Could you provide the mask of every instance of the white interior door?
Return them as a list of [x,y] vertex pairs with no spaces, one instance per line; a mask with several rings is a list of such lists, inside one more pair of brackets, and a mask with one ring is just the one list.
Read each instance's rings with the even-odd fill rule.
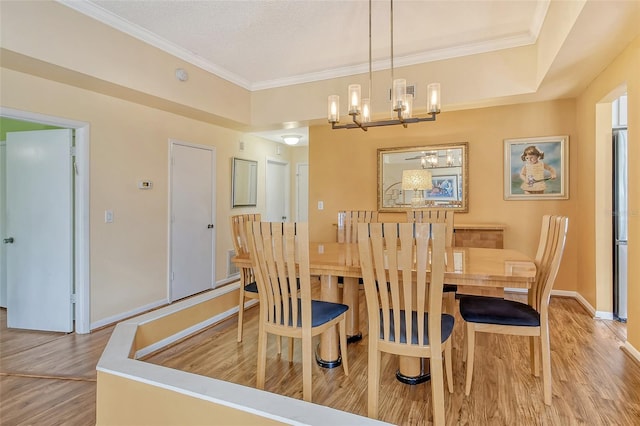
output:
[[214,287],[215,281],[214,261],[215,245],[214,213],[215,209],[215,150],[211,147],[197,146],[171,141],[171,177],[170,288],[169,300],[174,301]]
[[7,133],[6,145],[6,194],[7,208],[5,244],[7,264],[7,326],[13,328],[68,332],[73,331],[73,313],[71,299],[73,291],[73,268],[72,163],[71,150],[73,133],[71,129]]
[[266,198],[267,216],[266,220],[276,222],[285,222],[289,220],[289,178],[289,167],[288,163],[276,160],[268,159],[266,170],[266,188],[265,192]]
[[309,167],[308,163],[302,163],[297,165],[297,180],[296,189],[297,211],[297,216],[296,221],[301,222],[308,222],[308,191]]
[[[6,187],[5,183],[6,179],[6,146],[4,140],[0,144],[0,239],[6,238],[5,214],[6,198]],[[6,261],[5,244],[0,243],[0,307],[7,308],[7,295],[6,272]]]

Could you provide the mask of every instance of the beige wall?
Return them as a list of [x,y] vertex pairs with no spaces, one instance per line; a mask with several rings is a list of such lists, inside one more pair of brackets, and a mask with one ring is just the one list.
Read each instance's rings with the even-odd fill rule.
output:
[[[230,158],[235,155],[259,160],[262,174],[266,156],[275,157],[275,144],[239,132],[247,124],[271,124],[270,112],[298,110],[315,118],[325,116],[322,102],[314,110],[306,101],[303,109],[291,101],[292,91],[303,88],[308,98],[347,86],[339,79],[291,88],[278,95],[269,90],[252,94],[50,0],[46,2],[2,2],[1,106],[88,122],[91,126],[91,322],[109,318],[166,298],[168,179],[168,138],[217,147],[216,281],[226,276],[226,253],[231,246],[227,222],[229,214],[247,211],[230,208]],[[364,131],[331,131],[326,124],[310,127],[310,213],[313,239],[334,239],[332,226],[338,209],[376,209],[376,148],[384,147],[422,145],[469,141],[470,213],[459,215],[457,222],[499,222],[507,225],[505,245],[533,255],[542,213],[562,213],[570,216],[568,243],[556,288],[576,291],[598,310],[610,306],[596,278],[607,274],[606,265],[598,264],[596,236],[601,232],[599,221],[607,216],[595,189],[605,181],[595,176],[602,173],[599,140],[596,124],[596,103],[611,101],[614,92],[625,83],[629,94],[629,158],[639,158],[640,62],[637,39],[575,100],[564,100],[441,113],[436,122],[413,125],[407,129],[383,128]],[[504,201],[502,191],[502,140],[508,138],[567,134],[570,138],[570,199],[553,201]],[[477,99],[503,86],[505,97],[514,92],[506,88],[511,82],[497,79],[494,73],[480,73],[490,75],[493,81],[479,80],[451,90],[449,102],[455,103],[457,93],[478,90]],[[637,186],[630,185],[630,259],[638,258],[640,196]],[[640,348],[640,321],[636,307],[640,301],[640,287],[630,285],[628,339],[635,348]],[[509,66],[524,67],[533,48],[522,48],[509,52]],[[187,69],[192,77],[186,84],[177,82],[172,72],[179,66]],[[140,178],[154,180],[154,191],[141,192],[134,187]],[[640,281],[640,264],[631,261],[629,275],[632,285]],[[471,69],[469,59],[451,59],[461,73]],[[114,209],[115,223],[106,226],[102,217],[106,208]],[[257,212],[264,209],[264,179],[260,180]],[[289,150],[281,145],[294,173],[297,160]],[[433,65],[436,77],[448,78],[440,62]],[[568,7],[575,16],[578,6],[556,1],[555,7]],[[533,86],[540,69],[519,85]],[[630,182],[638,182],[638,172],[631,167]],[[238,149],[241,138],[248,146],[243,153]],[[319,200],[326,202],[323,212],[316,209]],[[503,51],[486,54],[494,57],[508,54]],[[290,119],[307,119],[294,114]],[[540,67],[548,61],[541,56]]]
[[576,106],[577,130],[579,145],[577,156],[579,167],[574,175],[579,183],[577,210],[581,213],[576,219],[580,232],[576,235],[579,261],[577,279],[579,293],[598,309],[606,310],[608,306],[600,299],[605,299],[610,287],[601,270],[607,268],[607,259],[596,258],[597,250],[604,244],[608,244],[605,233],[602,240],[596,240],[595,234],[589,230],[610,228],[611,214],[607,200],[602,194],[608,192],[607,182],[610,182],[610,168],[606,167],[608,159],[600,154],[608,152],[612,134],[602,124],[611,109],[609,104],[626,87],[628,100],[629,220],[628,250],[629,256],[628,279],[629,283],[627,337],[628,341],[636,350],[640,350],[640,286],[640,263],[636,260],[640,259],[640,185],[640,169],[633,164],[640,156],[640,38],[636,38],[592,83],[578,98]]
[[[97,21],[54,1],[3,1],[0,6],[2,10],[1,40],[3,51],[3,60],[15,67],[28,67],[34,74],[45,73],[65,81],[105,93],[117,93],[144,104],[171,109],[188,108],[191,114],[198,114],[207,120],[224,120],[227,124],[239,126],[250,121],[250,92],[107,25]],[[189,72],[189,81],[182,83],[175,78],[175,68],[183,68]],[[30,64],[27,58],[34,58],[42,62]],[[26,57],[14,59],[11,53],[17,53]]]
[[[562,135],[569,135],[570,171],[577,167],[577,158],[572,155],[579,142],[575,138],[576,125],[574,100],[548,102],[441,113],[436,122],[410,125],[407,129],[397,127],[370,128],[367,133],[360,130],[331,130],[329,125],[315,126],[310,129],[310,221],[313,225],[311,239],[329,241],[335,238],[334,222],[336,224],[338,210],[346,209],[377,210],[377,148],[413,146],[469,141],[469,213],[456,214],[455,223],[501,223],[506,225],[504,246],[535,256],[542,214],[567,214],[570,219],[567,247],[555,288],[565,290],[577,290],[577,236],[581,232],[576,225],[576,181],[570,178],[570,200],[503,201],[503,140],[509,138]],[[324,211],[318,211],[315,207],[320,200],[324,201]]]
[[[265,204],[265,164],[267,156],[289,160],[292,149],[257,137],[126,101],[2,68],[0,74],[1,104],[5,107],[90,123],[90,240],[91,324],[135,311],[141,307],[161,303],[167,299],[169,138],[191,143],[212,146],[216,148],[216,270],[215,281],[223,281],[227,274],[227,251],[233,248],[228,225],[228,215],[253,211],[263,212]],[[231,209],[230,192],[231,160],[233,156],[257,160],[259,164],[258,207],[251,209]],[[136,186],[139,179],[151,179],[155,185],[151,191],[140,191]],[[104,212],[107,208],[114,211],[113,224],[104,224]],[[245,141],[245,151],[239,151],[239,140]],[[280,155],[276,155],[276,146],[280,147]]]

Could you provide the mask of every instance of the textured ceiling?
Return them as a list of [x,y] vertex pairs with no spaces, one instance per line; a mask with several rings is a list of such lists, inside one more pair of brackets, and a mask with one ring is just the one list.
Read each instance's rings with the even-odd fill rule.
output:
[[[95,0],[81,4],[72,1],[66,3],[158,46],[168,49],[172,47],[198,58],[202,66],[222,77],[251,90],[280,86],[359,73],[368,70],[369,2],[365,0],[339,1],[328,0],[190,1],[137,0],[133,1]],[[430,1],[396,0],[393,5],[394,15],[394,66],[407,65],[535,43],[548,6],[549,1]],[[372,56],[377,68],[388,68],[390,55],[390,1],[372,1]]]
[[[68,6],[242,87],[252,91],[366,73],[368,69],[369,37],[369,2],[365,0],[201,0],[197,1],[183,0],[57,0]],[[488,106],[516,102],[529,102],[577,96],[632,39],[640,34],[640,0],[395,0],[393,4],[393,49],[394,67],[424,64],[444,64],[446,59],[467,57],[492,58],[497,56],[477,54],[489,52],[516,52],[519,47],[539,44],[542,25],[547,31],[546,45],[554,46],[551,51],[535,51],[531,68],[525,72],[506,61],[480,63],[473,69],[481,74],[492,74],[505,83],[496,87],[482,86],[480,79],[476,84],[482,93],[470,90],[466,99],[457,99],[457,108]],[[372,54],[374,71],[390,68],[390,1],[372,0]],[[439,70],[449,78],[447,93],[474,83],[467,70],[451,69]],[[280,142],[282,134],[299,133],[308,139],[306,128],[267,132],[259,135]],[[512,82],[523,82],[514,91]]]

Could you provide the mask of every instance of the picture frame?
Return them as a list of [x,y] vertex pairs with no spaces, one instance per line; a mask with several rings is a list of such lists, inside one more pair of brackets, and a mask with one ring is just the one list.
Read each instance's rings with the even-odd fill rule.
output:
[[425,198],[428,200],[432,200],[455,201],[460,199],[460,196],[458,188],[458,175],[447,175],[433,176],[432,174],[432,183],[433,189],[425,191]]
[[504,139],[504,200],[526,200],[569,199],[569,139],[568,135],[558,136]]
[[258,161],[232,157],[232,180],[231,200],[232,208],[245,207],[256,207],[257,203],[257,173]]

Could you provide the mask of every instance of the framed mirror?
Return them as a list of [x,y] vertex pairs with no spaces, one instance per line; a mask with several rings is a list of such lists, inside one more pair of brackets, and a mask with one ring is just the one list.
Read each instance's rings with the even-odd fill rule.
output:
[[447,208],[460,212],[468,212],[468,142],[414,147],[390,148],[384,148],[378,149],[378,210],[382,212],[395,212],[408,210],[414,208]]
[[257,161],[238,158],[232,158],[232,208],[239,207],[255,207],[257,204]]

